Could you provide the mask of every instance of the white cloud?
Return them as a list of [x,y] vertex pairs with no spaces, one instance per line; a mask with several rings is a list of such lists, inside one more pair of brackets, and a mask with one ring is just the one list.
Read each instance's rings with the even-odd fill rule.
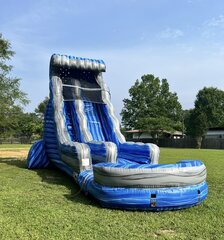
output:
[[207,38],[213,38],[219,36],[222,38],[223,37],[224,29],[224,15],[219,15],[218,17],[214,17],[210,19],[205,22],[204,23],[202,27],[202,37]]
[[176,29],[166,28],[166,29],[162,31],[159,35],[160,38],[167,39],[175,39],[183,36],[184,35],[183,31],[179,30],[181,29]]
[[213,18],[206,22],[205,25],[207,25],[209,27],[219,27],[224,28],[224,15],[219,15],[217,18]]

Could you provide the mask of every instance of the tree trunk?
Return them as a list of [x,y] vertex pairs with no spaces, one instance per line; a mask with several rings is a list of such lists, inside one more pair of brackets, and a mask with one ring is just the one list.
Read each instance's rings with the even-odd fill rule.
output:
[[200,137],[196,137],[196,148],[199,149],[201,148],[202,140],[202,136],[198,136]]

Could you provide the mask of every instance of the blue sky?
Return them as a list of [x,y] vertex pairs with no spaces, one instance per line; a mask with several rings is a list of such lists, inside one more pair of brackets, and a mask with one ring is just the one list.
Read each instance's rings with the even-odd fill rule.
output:
[[224,1],[220,0],[213,1],[203,0],[94,0],[45,0],[33,1],[0,0],[0,30],[5,38],[9,40],[16,54],[12,62],[14,66],[13,74],[21,78],[21,88],[27,93],[31,103],[24,109],[31,112],[48,94],[48,75],[50,54],[57,53],[86,57],[104,59],[107,65],[107,71],[103,76],[111,90],[113,103],[118,116],[123,105],[122,100],[128,96],[128,89],[134,84],[135,80],[139,78],[144,74],[151,73],[161,78],[167,78],[170,85],[171,91],[177,92],[180,101],[184,109],[192,108],[198,90],[206,86],[212,86],[224,89]]

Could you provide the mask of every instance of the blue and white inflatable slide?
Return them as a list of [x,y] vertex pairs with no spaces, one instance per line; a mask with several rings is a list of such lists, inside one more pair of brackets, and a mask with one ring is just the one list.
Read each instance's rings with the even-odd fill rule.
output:
[[159,148],[153,144],[126,142],[125,138],[120,131],[119,123],[116,117],[111,103],[109,90],[103,80],[102,74],[106,69],[105,63],[101,60],[97,60],[54,54],[50,61],[50,98],[45,115],[44,132],[43,140],[38,141],[31,147],[28,157],[28,169],[45,168],[51,163],[74,178],[82,191],[91,195],[104,207],[126,209],[159,211],[186,208],[199,204],[206,198],[208,191],[206,180],[206,166],[199,160],[186,160],[180,161],[175,164],[158,164]]

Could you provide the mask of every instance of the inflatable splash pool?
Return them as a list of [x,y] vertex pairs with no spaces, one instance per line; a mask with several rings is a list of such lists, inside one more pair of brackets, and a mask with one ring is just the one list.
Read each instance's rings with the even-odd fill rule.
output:
[[75,179],[83,192],[92,195],[103,207],[127,209],[159,211],[186,208],[199,204],[206,198],[208,191],[206,180],[206,167],[200,160],[183,160],[173,164],[158,164],[159,154],[159,149],[157,145],[130,142],[126,141],[120,130],[118,121],[114,114],[113,107],[110,100],[110,93],[103,80],[102,74],[106,69],[105,63],[101,60],[74,57],[54,54],[50,61],[50,98],[45,115],[44,132],[43,140],[36,142],[30,149],[27,160],[29,169],[48,167],[50,163],[54,165]]

